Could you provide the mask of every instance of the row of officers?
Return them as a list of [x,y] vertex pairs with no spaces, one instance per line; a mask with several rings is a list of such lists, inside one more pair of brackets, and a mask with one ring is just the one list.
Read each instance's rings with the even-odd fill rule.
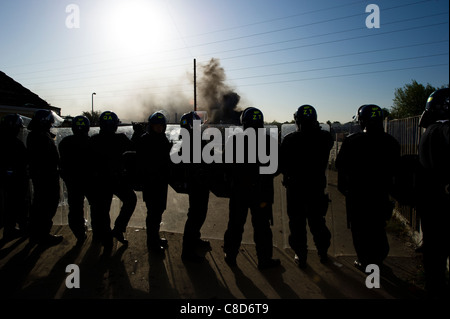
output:
[[[301,105],[294,114],[297,130],[287,135],[279,145],[279,166],[276,174],[260,174],[261,163],[247,161],[219,166],[205,164],[173,164],[170,158],[171,144],[166,136],[166,117],[159,111],[149,117],[147,125],[135,124],[132,139],[116,131],[120,122],[115,112],[107,111],[100,114],[100,132],[89,137],[90,123],[86,117],[78,116],[73,119],[73,135],[67,136],[56,147],[53,134],[49,131],[54,121],[52,112],[38,109],[27,128],[29,132],[25,146],[17,137],[23,125],[21,117],[16,114],[5,116],[1,121],[0,189],[3,195],[2,212],[5,239],[16,237],[26,229],[31,242],[44,245],[54,245],[62,242],[62,237],[50,234],[53,219],[59,203],[60,188],[59,177],[63,179],[67,188],[69,209],[68,219],[69,225],[79,244],[85,242],[87,230],[84,209],[84,199],[89,200],[93,237],[102,243],[105,253],[112,249],[114,238],[123,244],[128,244],[124,234],[137,202],[136,191],[141,191],[147,208],[146,226],[148,251],[162,254],[169,243],[160,236],[160,225],[167,201],[168,185],[173,181],[181,181],[189,195],[189,204],[183,238],[182,260],[200,263],[204,257],[198,252],[211,249],[209,242],[201,238],[201,229],[207,215],[211,182],[222,183],[229,197],[229,220],[224,236],[224,254],[227,264],[235,266],[249,209],[250,210],[259,269],[279,266],[281,261],[272,257],[272,206],[274,199],[273,178],[281,172],[286,191],[290,233],[289,244],[295,253],[294,262],[303,269],[307,264],[307,224],[311,232],[321,262],[327,263],[331,237],[325,218],[330,200],[326,192],[326,170],[333,141],[330,133],[321,129],[317,119],[316,109],[310,105]],[[383,130],[383,110],[378,105],[368,104],[358,108],[357,119],[363,131],[349,135],[344,141],[336,160],[338,172],[338,190],[345,195],[348,225],[351,230],[357,258],[354,265],[363,270],[370,264],[382,265],[390,250],[385,227],[393,212],[392,197],[404,198],[412,195],[399,188],[399,171],[404,172],[399,142]],[[432,296],[448,296],[447,260],[450,251],[449,224],[449,88],[435,91],[429,98],[419,124],[426,129],[420,141],[418,160],[413,173],[420,182],[413,185],[415,202],[422,221],[426,288]],[[254,107],[243,110],[241,117],[243,129],[264,127],[263,112]],[[194,111],[182,115],[180,126],[192,133],[194,120],[201,120]],[[114,194],[123,202],[120,211],[111,230],[110,207]],[[29,218],[24,205],[27,191],[28,175],[32,179],[33,195]],[[270,135],[258,136],[270,142]]]

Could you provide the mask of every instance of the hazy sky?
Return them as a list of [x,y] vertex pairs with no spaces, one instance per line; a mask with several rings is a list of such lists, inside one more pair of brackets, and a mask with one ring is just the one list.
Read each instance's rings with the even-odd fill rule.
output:
[[[316,107],[320,121],[350,121],[359,106],[370,102],[390,109],[395,90],[414,80],[437,87],[449,83],[449,0],[375,0],[371,1],[335,0],[128,0],[0,0],[0,70],[37,94],[49,103],[62,109],[62,115],[75,115],[91,110],[91,98],[94,91],[94,110],[114,110],[122,120],[145,120],[152,110],[191,105],[193,98],[193,60],[197,60],[197,76],[201,78],[202,66],[213,58],[219,61],[226,74],[226,84],[241,96],[240,107],[254,106],[262,110],[267,121],[290,121],[297,107],[308,103]],[[379,28],[367,28],[377,23],[376,11],[365,12],[369,3],[379,7]]]

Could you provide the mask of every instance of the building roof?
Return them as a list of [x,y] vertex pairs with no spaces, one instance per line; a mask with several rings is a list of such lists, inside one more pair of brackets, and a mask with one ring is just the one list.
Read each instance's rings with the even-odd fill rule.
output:
[[19,113],[19,114],[31,117],[37,109],[49,109],[60,115],[60,108],[51,105],[30,90],[26,88],[3,72],[0,71],[0,116],[11,113]]

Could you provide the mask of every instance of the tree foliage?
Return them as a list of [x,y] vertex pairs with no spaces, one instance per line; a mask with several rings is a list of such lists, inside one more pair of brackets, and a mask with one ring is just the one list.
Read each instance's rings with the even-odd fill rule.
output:
[[101,111],[97,111],[91,112],[86,111],[82,112],[82,115],[87,117],[89,119],[91,127],[92,126],[97,126],[98,124],[99,119],[101,114]]
[[390,118],[403,118],[420,115],[423,111],[425,107],[428,98],[430,94],[437,89],[429,84],[425,85],[419,84],[416,80],[412,80],[412,83],[406,84],[403,88],[399,88],[395,89],[392,109],[390,111]]

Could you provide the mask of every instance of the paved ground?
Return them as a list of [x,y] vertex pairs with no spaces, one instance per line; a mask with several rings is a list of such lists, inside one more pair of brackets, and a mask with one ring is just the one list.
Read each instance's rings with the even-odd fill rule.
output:
[[[258,270],[250,223],[246,225],[243,243],[237,259],[237,268],[231,268],[224,262],[222,248],[227,219],[227,199],[211,196],[209,214],[203,229],[203,237],[211,241],[212,251],[206,253],[206,262],[201,264],[183,263],[180,257],[183,227],[186,219],[187,195],[170,192],[168,206],[163,218],[162,233],[169,241],[169,246],[164,256],[155,256],[147,252],[145,243],[146,235],[143,222],[145,217],[144,204],[140,201],[127,231],[129,246],[115,242],[112,254],[109,258],[103,258],[101,246],[92,242],[92,232],[89,232],[87,241],[80,247],[75,247],[75,240],[66,223],[65,208],[61,206],[52,232],[64,235],[64,240],[60,245],[46,249],[31,245],[26,238],[0,244],[0,269],[1,297],[23,299],[128,299],[217,300],[336,299],[418,299],[423,297],[421,270],[421,256],[415,252],[415,246],[403,233],[399,233],[394,222],[390,227],[389,238],[391,250],[385,264],[392,270],[381,272],[381,288],[368,289],[365,284],[367,275],[352,266],[355,257],[350,231],[346,228],[344,199],[336,189],[336,172],[330,171],[328,177],[328,191],[332,200],[327,215],[327,223],[333,235],[329,252],[330,262],[324,265],[319,262],[310,236],[308,267],[302,271],[293,262],[293,253],[286,243],[288,234],[284,190],[278,177],[276,184],[274,211],[274,257],[281,259],[282,267],[262,271]],[[67,289],[66,284],[66,267],[70,264],[78,265],[80,272],[80,288]],[[115,199],[112,210],[113,221],[120,203]]]

